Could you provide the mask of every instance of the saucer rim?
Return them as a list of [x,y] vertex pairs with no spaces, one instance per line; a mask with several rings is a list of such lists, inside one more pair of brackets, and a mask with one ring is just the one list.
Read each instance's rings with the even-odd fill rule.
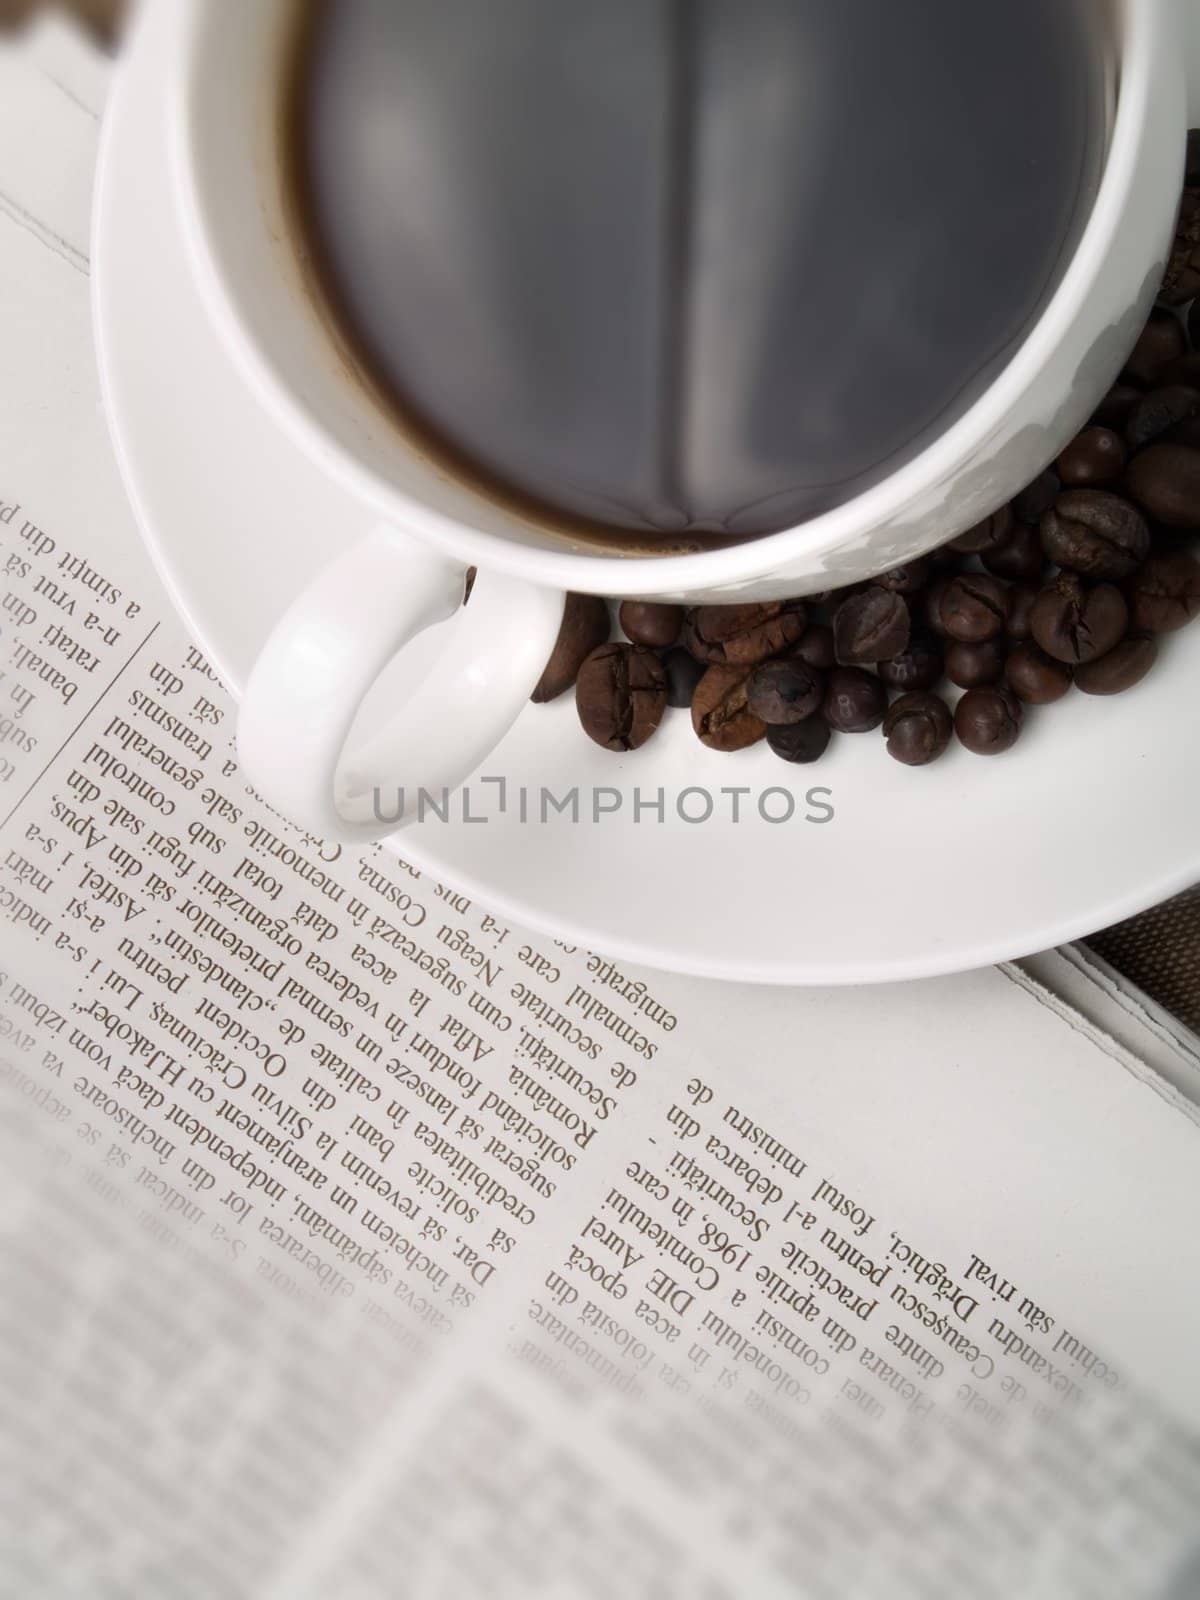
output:
[[[1100,895],[1055,920],[1034,922],[1022,932],[945,944],[934,934],[917,954],[824,964],[811,960],[743,961],[728,952],[700,953],[608,931],[599,934],[535,901],[519,900],[497,885],[443,862],[411,829],[386,841],[386,848],[456,892],[463,893],[517,925],[640,966],[710,980],[788,987],[867,985],[944,976],[1011,960],[1072,941],[1130,916],[1200,881],[1200,828],[1192,854],[1148,882],[1142,881],[1117,894]],[[94,338],[103,408],[121,479],[144,545],[170,601],[194,637],[201,642],[218,677],[237,700],[241,684],[219,646],[212,642],[168,553],[168,545],[144,501],[136,462],[136,421],[123,414],[118,395],[119,338],[108,314],[111,256],[104,243],[110,209],[107,196],[117,182],[123,106],[135,86],[134,72],[146,70],[148,51],[127,57],[116,75],[101,135],[93,209],[91,294]]]

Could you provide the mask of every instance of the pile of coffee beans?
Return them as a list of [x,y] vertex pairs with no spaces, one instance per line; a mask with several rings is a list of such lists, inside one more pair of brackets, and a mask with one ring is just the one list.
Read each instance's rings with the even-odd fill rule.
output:
[[[579,719],[590,738],[615,752],[637,749],[654,734],[669,707],[689,709],[695,734],[709,748],[730,753],[763,741],[786,762],[810,763],[822,756],[834,735],[881,731],[891,757],[918,767],[938,759],[954,739],[976,755],[1003,754],[1018,741],[1029,708],[1051,704],[1074,690],[1104,697],[1138,685],[1155,664],[1160,639],[1200,615],[1200,565],[1188,546],[1200,533],[1200,129],[1189,135],[1187,177],[1176,238],[1159,299],[1121,374],[1084,429],[1016,499],[932,553],[850,588],[792,600],[693,607],[625,600],[616,613],[623,639],[612,640],[609,603],[597,597],[569,595],[558,641],[533,698],[548,701],[574,686]],[[963,691],[951,708],[944,684]]]

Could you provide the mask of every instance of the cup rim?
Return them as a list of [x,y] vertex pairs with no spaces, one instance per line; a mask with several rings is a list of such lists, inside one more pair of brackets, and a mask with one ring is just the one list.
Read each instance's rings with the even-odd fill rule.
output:
[[537,584],[614,595],[696,594],[748,584],[768,573],[795,568],[819,577],[824,559],[874,527],[886,524],[953,473],[1002,426],[1023,393],[1028,391],[1100,278],[1138,172],[1139,133],[1145,124],[1158,31],[1168,24],[1164,0],[1134,0],[1119,7],[1116,102],[1104,170],[1084,229],[1058,287],[1006,365],[968,409],[911,459],[859,494],[800,524],[718,549],[666,556],[614,554],[581,546],[556,548],[519,542],[437,511],[371,467],[332,434],[312,407],[287,383],[247,315],[207,220],[209,207],[199,155],[203,119],[198,110],[197,38],[202,27],[215,24],[217,9],[203,0],[180,0],[170,61],[168,142],[187,251],[206,310],[244,378],[267,411],[365,507],[431,541],[467,564],[497,568]]

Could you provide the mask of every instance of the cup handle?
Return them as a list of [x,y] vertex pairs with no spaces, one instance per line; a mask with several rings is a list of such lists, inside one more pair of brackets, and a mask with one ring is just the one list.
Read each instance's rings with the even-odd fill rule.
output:
[[[564,595],[505,575],[480,571],[464,607],[466,568],[419,540],[391,527],[377,527],[322,571],[279,621],[250,672],[238,719],[238,756],[249,781],[281,814],[318,836],[361,845],[383,838],[414,818],[421,789],[437,799],[461,783],[506,733],[524,707],[550,655],[562,618]],[[355,728],[369,690],[387,666],[421,631],[454,617],[436,672],[376,728]]]

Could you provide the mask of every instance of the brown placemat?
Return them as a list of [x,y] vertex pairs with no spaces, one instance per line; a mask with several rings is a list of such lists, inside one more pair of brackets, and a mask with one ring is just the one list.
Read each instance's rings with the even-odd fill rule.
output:
[[1096,953],[1190,1028],[1200,1032],[1200,885],[1138,916],[1117,925],[1085,941]]

